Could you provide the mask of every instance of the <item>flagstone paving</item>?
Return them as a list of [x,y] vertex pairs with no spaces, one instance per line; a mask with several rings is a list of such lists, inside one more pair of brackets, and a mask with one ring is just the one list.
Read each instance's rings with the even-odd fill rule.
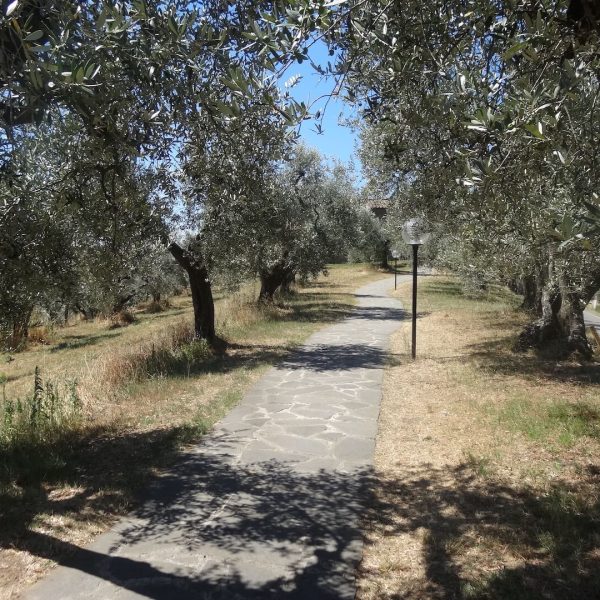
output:
[[183,454],[176,466],[153,483],[143,506],[86,549],[79,549],[25,596],[30,599],[129,599],[133,598],[229,600],[255,598],[350,599],[355,596],[355,571],[362,549],[359,521],[363,512],[375,441],[383,372],[389,338],[404,316],[400,303],[386,295],[393,282],[388,277],[357,290],[357,306],[351,316],[314,334],[307,343],[281,364],[267,372],[201,444]]

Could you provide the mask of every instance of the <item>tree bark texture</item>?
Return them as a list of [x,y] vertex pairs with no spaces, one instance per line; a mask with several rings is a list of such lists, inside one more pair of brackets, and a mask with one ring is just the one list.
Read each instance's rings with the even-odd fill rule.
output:
[[294,271],[290,269],[288,269],[285,274],[284,279],[281,285],[281,292],[288,294],[292,292],[292,285],[295,283],[296,275]]
[[261,287],[258,300],[262,302],[270,303],[273,302],[273,298],[276,291],[283,282],[286,275],[286,270],[283,263],[278,263],[271,268],[262,270],[259,274],[261,283]]
[[261,270],[259,274],[261,283],[261,289],[258,297],[259,302],[265,302],[269,303],[273,301],[274,295],[277,289],[281,287],[285,291],[289,291],[289,287],[295,279],[295,272],[287,265],[285,260],[282,260],[270,268]]
[[538,314],[542,314],[542,295],[543,281],[538,277],[534,275],[527,275],[519,280],[519,291],[523,296],[522,309]]
[[590,274],[590,283],[581,290],[572,285],[564,272],[557,273],[551,261],[548,272],[548,278],[542,286],[538,276],[535,284],[530,282],[531,289],[541,289],[539,306],[537,302],[537,291],[524,300],[524,305],[533,299],[533,307],[539,315],[537,319],[526,325],[521,333],[515,346],[516,351],[524,351],[530,348],[544,348],[553,343],[566,355],[577,353],[585,359],[590,359],[593,353],[591,345],[587,339],[583,311],[600,284],[600,280]]
[[211,285],[206,267],[203,263],[202,258],[198,256],[197,252],[191,253],[184,249],[178,244],[170,241],[167,248],[178,263],[187,273],[190,285],[194,314],[194,329],[196,338],[206,340],[212,344],[216,340],[215,323],[215,311]]

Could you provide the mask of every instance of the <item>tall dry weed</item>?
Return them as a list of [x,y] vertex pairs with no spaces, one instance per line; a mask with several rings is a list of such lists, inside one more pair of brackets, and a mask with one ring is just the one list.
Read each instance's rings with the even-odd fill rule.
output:
[[217,321],[217,328],[221,335],[226,338],[239,332],[250,328],[260,323],[266,322],[277,317],[281,311],[279,307],[262,303],[258,303],[255,298],[248,293],[237,293],[223,300],[220,309],[220,315]]
[[[189,376],[214,356],[207,343],[195,339],[193,326],[189,321],[181,320],[143,342],[120,350],[107,352],[98,358],[93,365],[89,365],[86,373],[81,379],[81,395],[87,403],[106,394],[113,394],[130,383],[138,383],[154,377],[165,377],[170,375]],[[223,300],[220,306],[219,317],[216,324],[219,335],[224,338],[230,338],[261,323],[273,320],[283,309],[276,306],[259,305],[250,293],[237,293]]]
[[191,369],[194,364],[210,356],[206,344],[195,339],[193,326],[188,322],[183,320],[178,322],[144,342],[118,351],[107,352],[98,359],[93,372],[88,374],[84,386],[86,390],[93,388],[97,394],[99,387],[110,392],[128,383],[139,382],[152,377],[165,376],[174,372],[181,373]]

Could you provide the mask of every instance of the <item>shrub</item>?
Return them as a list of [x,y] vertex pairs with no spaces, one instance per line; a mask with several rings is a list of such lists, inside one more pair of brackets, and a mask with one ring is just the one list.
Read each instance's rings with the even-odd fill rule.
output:
[[109,318],[109,328],[112,329],[123,327],[130,325],[136,321],[135,316],[131,311],[127,310],[123,310],[113,314]]
[[195,339],[194,331],[191,325],[182,321],[177,323],[166,332],[150,341],[133,348],[129,348],[117,353],[107,354],[101,364],[101,378],[102,382],[114,388],[132,382],[139,382],[152,377],[163,377],[171,374],[188,375],[194,370],[213,357],[213,352],[206,341]]
[[168,299],[164,299],[159,301],[153,300],[146,305],[145,310],[146,313],[151,314],[160,313],[172,307]]

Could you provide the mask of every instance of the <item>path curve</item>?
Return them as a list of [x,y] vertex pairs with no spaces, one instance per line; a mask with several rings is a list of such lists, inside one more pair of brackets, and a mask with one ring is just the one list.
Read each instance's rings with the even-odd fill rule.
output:
[[148,502],[87,548],[78,551],[25,595],[30,599],[96,600],[142,598],[211,600],[260,599],[353,599],[355,594],[355,567],[361,556],[360,516],[363,510],[364,490],[369,480],[377,426],[384,365],[389,338],[404,317],[401,304],[387,295],[394,281],[389,277],[358,289],[357,306],[347,319],[317,331],[302,347],[264,375],[240,402],[197,447],[185,453],[172,470],[152,483]]

